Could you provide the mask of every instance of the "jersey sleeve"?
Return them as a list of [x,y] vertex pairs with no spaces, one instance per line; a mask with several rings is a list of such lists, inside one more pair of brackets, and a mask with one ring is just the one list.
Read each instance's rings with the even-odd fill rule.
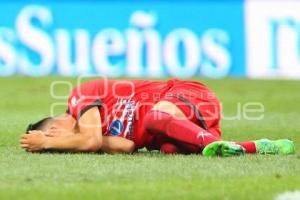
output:
[[79,119],[85,112],[94,107],[99,107],[99,109],[102,105],[102,102],[100,98],[96,96],[93,96],[82,94],[77,90],[73,90],[70,95],[68,99],[68,108],[66,112],[71,115],[77,120],[79,120]]

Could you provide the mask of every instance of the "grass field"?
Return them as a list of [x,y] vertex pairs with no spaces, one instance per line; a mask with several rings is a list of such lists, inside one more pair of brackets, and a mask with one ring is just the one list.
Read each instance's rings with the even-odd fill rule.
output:
[[[27,124],[49,114],[49,107],[54,103],[65,103],[64,99],[55,99],[51,97],[49,90],[51,83],[56,80],[64,80],[75,83],[75,79],[69,79],[57,77],[41,78],[12,77],[14,78],[0,78],[0,110],[1,114],[0,127],[0,199],[20,199],[24,200],[43,199],[104,199],[124,199],[132,200],[151,199],[155,200],[168,199],[273,199],[281,192],[300,190],[300,114],[300,82],[294,81],[275,81],[227,79],[221,80],[204,80],[218,95],[223,104],[225,117],[235,116],[239,106],[243,107],[247,102],[261,102],[264,106],[265,110],[263,119],[257,121],[247,120],[243,117],[235,120],[226,120],[222,121],[223,138],[227,140],[245,140],[263,138],[289,138],[295,141],[297,155],[283,156],[249,155],[240,157],[222,158],[205,158],[199,155],[184,156],[180,155],[167,156],[156,152],[151,153],[143,151],[133,155],[64,154],[28,154],[18,147],[18,141]],[[58,87],[56,91],[58,95],[67,95],[67,88]],[[62,106],[56,112],[63,111]]]

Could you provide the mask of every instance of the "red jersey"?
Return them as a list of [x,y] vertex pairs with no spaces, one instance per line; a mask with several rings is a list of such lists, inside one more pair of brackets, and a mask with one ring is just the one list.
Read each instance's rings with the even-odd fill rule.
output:
[[134,141],[137,148],[143,147],[150,143],[152,136],[146,134],[142,125],[144,116],[160,99],[168,90],[170,86],[169,82],[164,81],[120,80],[107,80],[96,80],[85,83],[73,89],[68,100],[68,113],[72,115],[77,121],[90,107],[98,106],[99,108],[102,124],[102,134],[106,136],[117,136],[126,138]]
[[213,134],[217,137],[221,137],[221,132],[219,123],[221,118],[220,111],[220,105],[216,96],[202,83],[192,81],[176,80],[162,81],[144,80],[104,80],[106,79],[87,82],[74,89],[71,93],[68,102],[68,113],[78,120],[82,114],[90,108],[95,106],[99,107],[102,125],[102,134],[108,136],[117,136],[126,138],[134,141],[136,148],[144,147],[152,144],[153,137],[145,132],[143,124],[144,117],[147,113],[158,101],[165,100],[173,103],[192,121]]

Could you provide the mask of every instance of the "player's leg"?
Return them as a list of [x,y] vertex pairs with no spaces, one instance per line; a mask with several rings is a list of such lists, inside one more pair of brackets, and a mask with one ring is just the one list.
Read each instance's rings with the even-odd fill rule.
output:
[[163,143],[160,147],[160,151],[161,153],[170,154],[184,154],[189,153],[187,152],[182,148],[181,148],[177,145],[173,143],[171,143],[165,142],[167,143]]
[[[245,151],[243,147],[232,142],[228,142],[220,141],[220,138],[207,131],[186,118],[181,117],[179,118],[169,113],[165,112],[171,110],[163,110],[161,106],[160,109],[156,109],[149,112],[145,117],[144,125],[148,133],[153,134],[162,134],[178,142],[176,147],[181,147],[181,149],[186,149],[190,153],[195,153],[200,152],[206,146],[212,143],[216,144],[215,145],[206,150],[204,155],[208,154],[212,156],[214,152],[215,152],[223,156],[236,155],[244,154]],[[213,143],[217,141],[221,143]]]
[[[292,141],[285,139],[276,140],[260,139],[261,140],[247,141],[234,141],[233,143],[241,146],[245,149],[245,153],[249,153],[268,154],[281,154],[285,155],[289,154],[293,154],[295,151],[294,145]],[[216,142],[212,143],[205,147],[203,151],[203,155],[205,155],[209,156],[218,154],[219,149],[223,147],[224,145],[224,141],[222,142]],[[219,130],[219,126],[217,123],[216,126],[211,129],[208,130],[213,133],[213,130]]]
[[186,154],[199,153],[201,152],[201,148],[195,145],[190,144],[178,141],[173,141],[175,142],[169,142],[163,143],[160,147],[160,152],[168,154]]
[[176,105],[170,102],[162,101],[155,106],[153,110],[149,111],[146,115],[144,119],[144,126],[148,133],[153,134],[163,134],[175,140],[203,147],[212,142],[220,140],[221,139],[217,137],[208,132],[207,131],[186,118],[180,109],[177,108]]
[[[162,153],[169,154],[184,154],[191,153],[189,150],[189,149],[184,148],[174,140],[162,134],[155,134],[153,138],[151,144],[150,144],[145,148],[150,151],[154,150],[158,150]],[[193,150],[195,149],[194,147]]]
[[[225,146],[229,144],[227,143],[236,144],[240,146],[241,146],[245,149],[246,153],[268,154],[274,154],[285,155],[294,154],[295,152],[295,147],[293,141],[286,139],[273,140],[265,139],[260,139],[260,140],[241,142],[235,142],[217,141],[210,144],[206,146],[203,150],[202,154],[209,157],[212,156],[229,156],[234,155],[234,151]],[[230,147],[233,148],[233,146]]]
[[253,153],[256,153],[256,146],[254,141],[236,141],[233,143],[235,143],[244,147],[246,151],[246,153],[251,153],[249,154]]
[[[287,139],[275,140],[274,141],[266,139],[260,139],[262,140],[248,141],[235,141],[232,143],[242,146],[245,150],[246,153],[270,154],[285,154],[285,155],[294,153],[295,151],[293,142]],[[223,142],[215,142],[206,146],[204,150],[203,149],[203,154],[209,156],[218,154],[220,148],[224,148],[224,144],[225,145],[225,147],[227,142],[221,141]],[[209,128],[208,131],[211,132],[217,132],[220,130],[219,123],[215,123],[215,125]]]
[[[263,152],[261,149],[266,146],[266,141],[264,145],[258,145],[264,143],[259,141],[253,142],[254,141],[246,142],[229,142],[221,141],[221,132],[219,126],[221,115],[220,105],[218,100],[213,93],[203,86],[203,85],[191,82],[179,81],[170,90],[161,101],[156,104],[152,110],[145,116],[144,123],[146,129],[149,133],[156,134],[163,134],[183,144],[193,145],[199,148],[206,147],[206,152],[209,148],[215,150],[217,154],[225,155],[235,155],[237,154]],[[276,142],[278,147],[282,142]],[[202,114],[195,111],[202,111]],[[289,142],[285,142],[286,145]]]
[[[207,145],[213,142],[221,140],[221,133],[220,128],[215,128],[208,131],[208,128],[215,127],[219,124],[221,115],[220,103],[214,94],[205,86],[196,82],[182,81],[174,81],[174,85],[168,92],[161,101],[157,103],[149,113],[145,117],[144,125],[148,132],[154,134],[163,134],[177,141],[180,146],[191,153],[195,153],[199,152]],[[233,145],[226,142],[225,149],[229,148]],[[244,150],[240,145],[239,149]],[[204,112],[201,115],[200,110]],[[234,151],[238,149],[234,147]]]
[[[174,104],[170,102],[166,102],[162,101],[157,104],[145,117],[144,125],[147,131],[151,134],[163,134],[172,139],[177,141],[177,146],[185,150],[190,153],[196,153],[201,152],[202,149],[209,144],[216,141],[220,141],[220,139],[218,131],[214,131],[214,134],[204,129],[188,119],[181,109],[180,109]],[[224,152],[228,149],[231,149],[230,153],[233,155],[244,153],[244,149],[240,146],[232,143],[223,143],[222,148]]]
[[175,105],[169,102],[164,102],[153,108],[155,109],[151,111],[145,116],[144,125],[147,131],[152,134],[162,134],[179,142],[176,146],[174,143],[166,143],[167,146],[161,145],[161,151],[167,153],[184,153],[182,152],[196,153],[205,147],[202,155],[209,156],[217,156],[215,155],[225,156],[238,155],[246,153],[276,154],[289,154],[294,152],[294,146],[292,142],[288,140],[279,140],[277,141],[263,140],[240,142],[234,142],[220,141],[220,138],[210,132],[214,130],[211,128],[207,131],[186,118],[180,109]]

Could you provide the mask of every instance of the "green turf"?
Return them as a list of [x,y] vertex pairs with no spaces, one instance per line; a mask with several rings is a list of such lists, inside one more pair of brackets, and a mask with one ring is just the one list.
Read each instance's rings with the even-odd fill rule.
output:
[[[67,80],[75,83],[75,79],[70,79],[58,77],[37,78],[12,77],[14,78],[0,78],[0,110],[1,114],[0,127],[0,199],[20,199],[24,200],[41,199],[126,199],[131,200],[152,199],[156,200],[161,199],[273,199],[276,195],[285,191],[300,190],[300,153],[299,149],[300,139],[300,104],[300,81],[275,81],[227,79],[221,80],[203,80],[217,93],[224,107],[224,116],[233,117],[239,106],[243,107],[247,102],[260,102],[265,106],[264,119],[256,121],[246,120],[243,116],[237,117],[233,120],[226,120],[222,122],[223,132],[223,138],[229,140],[233,139],[242,140],[254,139],[266,137],[271,139],[282,138],[289,138],[295,141],[297,154],[290,156],[275,156],[249,155],[241,157],[223,158],[205,158],[199,155],[183,156],[166,156],[156,152],[151,153],[143,152],[132,155],[65,154],[30,154],[25,152],[18,147],[18,142],[20,135],[28,123],[49,114],[49,107],[55,103],[64,103],[65,99],[52,99],[49,92],[50,84],[56,80]],[[56,95],[66,95],[68,88],[58,87],[56,91]],[[55,110],[56,114],[64,109],[62,105]]]

